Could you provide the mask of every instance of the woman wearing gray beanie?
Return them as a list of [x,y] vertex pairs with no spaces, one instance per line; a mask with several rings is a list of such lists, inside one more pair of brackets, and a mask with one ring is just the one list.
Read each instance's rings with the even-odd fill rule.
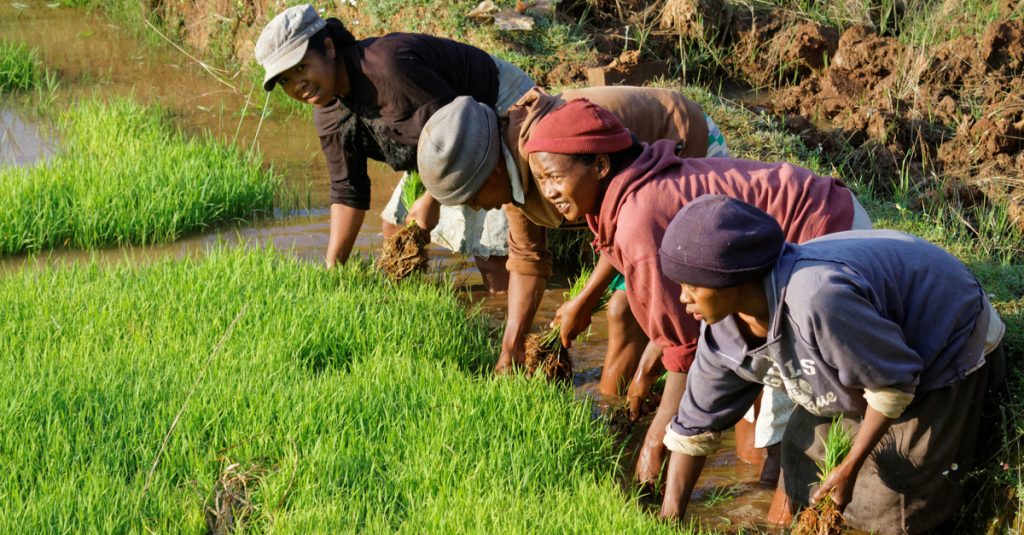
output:
[[[922,239],[894,231],[854,231],[831,234],[799,245],[787,243],[776,220],[752,205],[711,194],[692,201],[675,216],[665,232],[659,253],[664,274],[681,285],[680,300],[689,314],[703,321],[702,335],[678,412],[667,428],[664,442],[671,452],[662,516],[681,518],[706,457],[717,449],[721,431],[736,423],[765,385],[783,389],[797,406],[785,430],[782,446],[783,487],[792,504],[802,507],[828,498],[844,511],[847,527],[878,533],[917,533],[935,528],[957,511],[963,492],[962,481],[971,464],[985,404],[1002,385],[1005,365],[1001,341],[1005,328],[977,280],[955,257]],[[819,488],[817,463],[825,456],[821,440],[834,415],[846,416],[842,424],[855,435],[852,450]]]
[[[264,89],[268,91],[279,85],[291,98],[314,106],[314,120],[330,175],[331,231],[325,260],[329,267],[347,260],[370,204],[370,181],[367,171],[367,157],[382,161],[399,171],[415,170],[417,142],[424,124],[436,110],[463,94],[502,112],[535,84],[518,68],[470,45],[422,34],[396,33],[357,41],[337,18],[323,19],[309,4],[290,7],[273,18],[262,31],[255,48],[255,59],[265,68]],[[486,282],[493,282],[492,290],[503,290],[508,281],[503,259],[507,256],[507,222],[500,211],[443,209],[426,194],[412,208],[408,219],[433,232],[433,240],[458,252],[476,257]],[[402,225],[407,214],[400,202],[401,183],[382,215],[386,223]]]

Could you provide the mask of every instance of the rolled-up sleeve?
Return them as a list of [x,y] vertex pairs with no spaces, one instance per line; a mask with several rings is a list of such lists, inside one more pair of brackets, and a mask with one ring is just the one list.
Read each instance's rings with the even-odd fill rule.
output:
[[[695,455],[694,451],[712,453],[717,447],[716,434],[735,425],[752,405],[762,389],[763,385],[745,380],[730,369],[716,362],[715,356],[708,356],[706,351],[699,350],[688,374],[686,388],[677,413],[668,427],[678,451]],[[666,446],[672,447],[666,437]]]
[[506,204],[504,208],[508,223],[509,232],[508,239],[509,256],[506,265],[508,272],[545,278],[550,278],[552,273],[552,256],[547,244],[547,236],[545,228],[534,223],[523,213],[521,209],[511,204]]
[[367,171],[367,156],[359,149],[355,139],[358,134],[358,117],[344,106],[336,102],[328,106],[314,110],[314,121],[326,163],[330,181],[329,201],[333,204],[340,204],[362,210],[369,210],[371,197],[370,181]]

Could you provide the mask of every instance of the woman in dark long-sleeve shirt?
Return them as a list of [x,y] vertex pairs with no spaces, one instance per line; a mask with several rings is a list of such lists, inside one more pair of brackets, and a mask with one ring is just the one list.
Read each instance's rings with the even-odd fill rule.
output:
[[[278,84],[290,97],[315,106],[314,119],[330,175],[331,235],[325,259],[328,267],[347,260],[370,203],[370,182],[367,172],[367,158],[382,160],[397,170],[415,170],[415,148],[424,123],[436,110],[463,94],[495,108],[499,115],[534,84],[522,71],[474,47],[445,39],[419,34],[396,33],[377,38],[356,40],[337,19],[321,19],[311,5],[289,7],[266,26],[256,45],[256,57],[266,70],[264,88],[269,91]],[[499,210],[493,214],[462,210],[445,213],[427,194],[412,209],[409,217],[425,228],[449,229],[440,242],[462,252],[480,257],[495,257],[480,268],[499,268],[503,271],[508,226]],[[405,215],[390,204],[390,223],[402,224]],[[505,283],[499,275],[496,280],[500,290]]]

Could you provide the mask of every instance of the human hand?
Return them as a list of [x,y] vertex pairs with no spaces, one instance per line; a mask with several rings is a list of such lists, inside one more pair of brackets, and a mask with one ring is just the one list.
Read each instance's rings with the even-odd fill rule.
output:
[[428,231],[432,231],[438,225],[440,214],[440,203],[436,201],[429,195],[423,195],[414,202],[406,217],[406,223],[415,221],[418,226]]
[[551,323],[551,327],[560,326],[560,339],[563,346],[570,350],[573,340],[590,326],[591,322],[591,311],[584,301],[581,297],[577,297],[562,304],[556,311],[554,319]]
[[844,462],[835,468],[828,476],[811,498],[812,505],[829,498],[836,504],[839,511],[842,512],[852,499],[852,494],[856,479],[856,472],[848,465]]
[[503,349],[495,366],[494,371],[495,375],[510,375],[525,362],[525,351],[521,350],[507,350]]
[[638,369],[627,389],[626,398],[630,420],[635,422],[636,421],[657,408],[659,404],[659,396],[652,393],[653,385],[658,381],[660,374],[657,370],[653,370],[649,373],[646,373],[642,370]]

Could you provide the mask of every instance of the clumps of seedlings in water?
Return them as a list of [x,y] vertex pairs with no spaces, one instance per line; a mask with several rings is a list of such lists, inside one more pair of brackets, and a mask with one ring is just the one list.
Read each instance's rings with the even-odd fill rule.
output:
[[[830,493],[817,503],[803,510],[797,520],[793,535],[840,535],[844,521],[842,514],[833,500]],[[843,416],[838,414],[833,420],[823,442],[825,451],[824,459],[818,463],[819,473],[819,483],[823,483],[831,473],[842,461],[852,448],[853,442],[853,436],[842,426]]]
[[[548,380],[570,382],[573,374],[573,365],[568,349],[563,346],[560,340],[561,328],[557,325],[543,331],[539,334],[531,334],[526,341],[526,358],[525,363],[527,376],[532,376],[538,373],[543,374]],[[591,274],[592,269],[584,268],[564,295],[566,300],[570,300],[576,297],[584,288]],[[611,293],[606,289],[600,298],[592,313],[598,312],[604,309],[611,297]]]
[[[418,226],[415,221],[410,221],[407,225],[391,236],[384,240],[382,253],[377,265],[380,270],[391,280],[397,282],[416,272],[426,271],[429,261],[427,246],[430,242],[430,232]],[[409,173],[405,181],[401,195],[401,200],[407,211],[411,210],[413,203],[426,191],[418,172],[413,171]]]
[[631,416],[628,402],[617,402],[607,407],[603,416],[606,424],[613,434],[620,435],[627,435],[631,432],[635,422]]
[[227,461],[227,466],[223,469],[214,485],[213,493],[205,507],[205,519],[208,535],[226,535],[243,529],[251,517],[254,511],[252,496],[262,477],[269,470],[256,464],[243,468],[241,464]]

